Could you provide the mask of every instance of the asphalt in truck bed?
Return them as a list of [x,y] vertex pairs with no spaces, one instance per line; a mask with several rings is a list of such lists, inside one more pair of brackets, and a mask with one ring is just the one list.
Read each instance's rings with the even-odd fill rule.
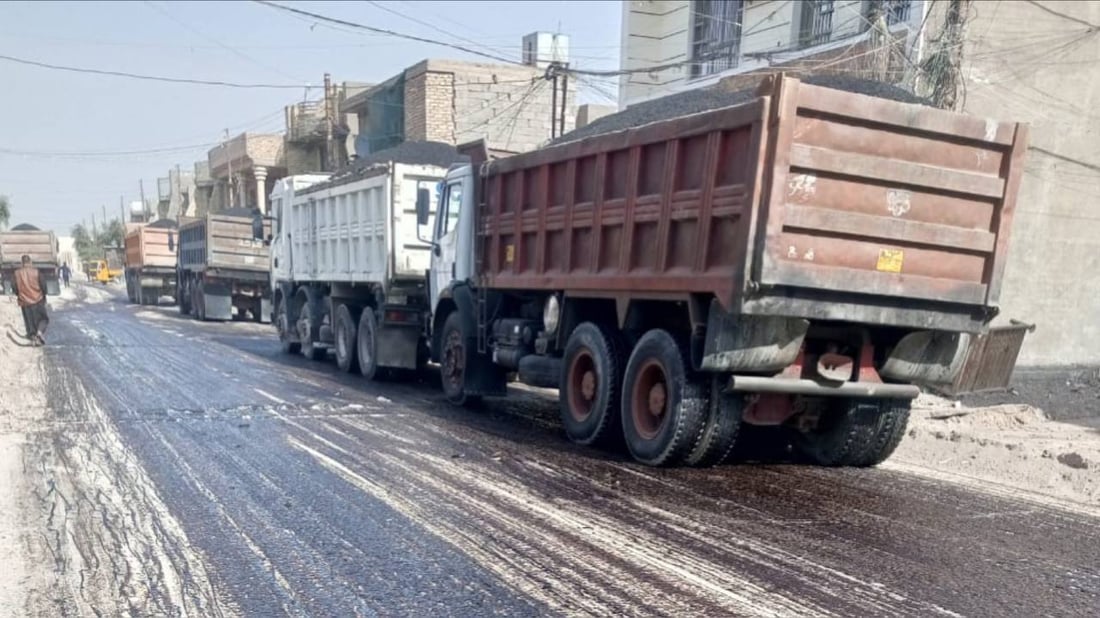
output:
[[[558,429],[556,398],[527,390],[472,411],[449,407],[430,374],[413,384],[374,383],[340,373],[334,365],[281,354],[272,327],[247,323],[198,323],[169,308],[134,307],[117,295],[106,303],[69,305],[55,313],[45,364],[50,409],[68,421],[56,426],[58,445],[83,435],[117,434],[125,463],[111,478],[123,483],[140,469],[151,484],[132,499],[161,501],[180,530],[136,540],[118,532],[84,545],[104,573],[122,547],[146,544],[172,582],[129,606],[134,614],[177,613],[183,605],[202,615],[311,616],[434,615],[1093,615],[1100,606],[1100,524],[1087,515],[1005,498],[883,469],[851,470],[788,465],[742,465],[705,469],[650,469],[619,455],[570,445]],[[124,596],[132,576],[111,572]]]

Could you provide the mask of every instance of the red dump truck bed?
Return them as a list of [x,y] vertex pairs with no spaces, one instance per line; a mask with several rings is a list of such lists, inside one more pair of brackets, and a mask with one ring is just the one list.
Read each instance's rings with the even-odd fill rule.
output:
[[177,262],[175,247],[175,238],[169,243],[169,237],[178,234],[175,229],[159,227],[152,227],[143,225],[128,232],[125,238],[125,264],[127,268],[139,268],[146,269],[151,268],[175,270]]
[[1027,127],[805,84],[791,78],[772,78],[747,103],[563,144],[493,162],[485,168],[483,199],[479,207],[479,259],[483,286],[502,289],[565,290],[567,294],[612,295],[626,300],[712,293],[728,312],[977,332],[996,312],[1011,222],[1027,144]]

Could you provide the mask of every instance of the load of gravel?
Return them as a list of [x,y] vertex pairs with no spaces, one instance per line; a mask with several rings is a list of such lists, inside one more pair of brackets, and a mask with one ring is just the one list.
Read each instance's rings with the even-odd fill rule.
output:
[[406,141],[394,147],[382,150],[357,159],[348,167],[336,173],[327,181],[313,185],[300,193],[308,193],[353,182],[371,173],[377,166],[391,163],[432,166],[447,168],[456,163],[465,163],[469,161],[468,157],[459,153],[455,146],[446,143],[427,141]]
[[[633,105],[618,113],[602,117],[551,142],[555,145],[602,134],[625,130],[663,120],[707,111],[750,101],[756,97],[756,87],[735,91],[728,91],[720,87],[709,87],[685,91]],[[882,82],[839,75],[821,75],[802,78],[803,83],[914,104],[929,105],[928,101],[900,87]]]

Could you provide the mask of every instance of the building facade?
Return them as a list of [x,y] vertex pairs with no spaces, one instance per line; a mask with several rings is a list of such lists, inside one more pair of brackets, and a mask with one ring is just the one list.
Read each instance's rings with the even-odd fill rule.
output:
[[208,204],[209,212],[223,211],[232,208],[258,209],[262,212],[267,213],[267,198],[277,180],[287,175],[284,135],[278,134],[259,134],[243,133],[216,146],[208,152],[208,166],[213,185]]
[[[355,154],[363,155],[394,146],[404,141],[433,141],[454,144],[485,138],[492,147],[518,152],[532,150],[542,145],[560,132],[572,130],[576,119],[575,87],[547,78],[547,66],[551,60],[562,61],[568,48],[567,38],[563,34],[549,37],[528,36],[525,56],[531,64],[515,65],[446,60],[425,60],[342,102],[341,111],[355,115],[358,126]],[[539,49],[538,45],[554,46],[551,50]]]
[[1013,2],[977,2],[973,0],[801,1],[631,0],[623,3],[621,107],[684,90],[718,84],[732,91],[756,84],[763,73],[781,70],[797,75],[834,73],[899,84],[931,99],[938,106],[980,116],[1031,124],[1027,165],[1014,215],[1013,236],[1001,299],[1000,322],[1015,319],[1038,325],[1026,340],[1019,362],[1032,366],[1100,363],[1100,257],[1100,208],[1094,197],[1100,185],[1100,29],[1100,3],[1065,1]]

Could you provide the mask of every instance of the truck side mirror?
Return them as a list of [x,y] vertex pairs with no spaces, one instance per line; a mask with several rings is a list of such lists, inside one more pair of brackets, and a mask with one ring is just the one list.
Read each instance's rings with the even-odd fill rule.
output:
[[173,232],[168,232],[168,247],[170,252],[175,252],[175,240]]
[[417,192],[416,208],[417,220],[419,226],[423,226],[428,224],[430,215],[430,193],[428,189],[424,188],[419,188]]

